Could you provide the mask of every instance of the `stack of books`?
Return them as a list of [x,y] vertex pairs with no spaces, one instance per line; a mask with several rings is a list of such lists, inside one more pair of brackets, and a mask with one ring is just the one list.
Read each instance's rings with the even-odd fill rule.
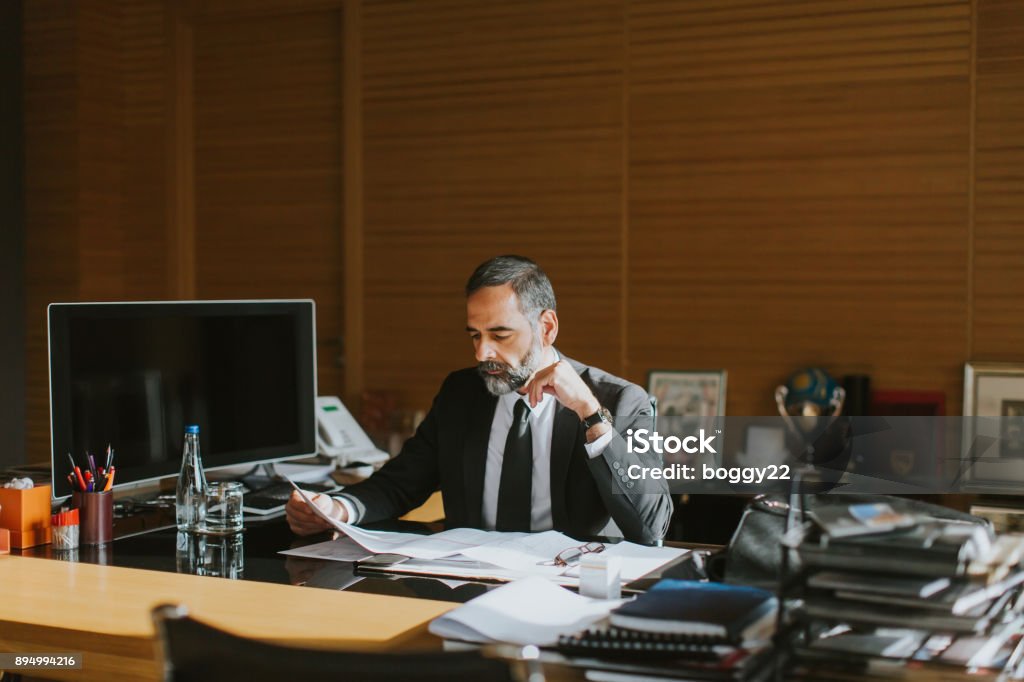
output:
[[806,628],[796,652],[801,660],[830,661],[848,666],[851,662],[884,659],[907,661],[911,668],[942,664],[968,670],[1001,670],[1024,653],[1021,634],[1024,629],[1024,569],[1024,535],[995,536],[985,525],[916,517],[897,513],[884,504],[837,505],[813,512],[814,529],[809,531],[797,549],[802,566],[803,605],[797,612]]
[[575,635],[560,638],[556,648],[577,666],[658,676],[684,676],[688,679],[727,680],[756,680],[770,677],[770,641],[777,617],[778,601],[771,592],[751,587],[692,581],[667,579],[660,581],[644,594],[611,612],[607,624]]

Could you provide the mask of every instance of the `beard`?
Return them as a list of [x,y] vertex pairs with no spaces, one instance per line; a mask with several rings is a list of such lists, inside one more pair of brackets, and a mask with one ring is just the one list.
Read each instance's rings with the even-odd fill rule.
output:
[[[499,397],[517,390],[525,385],[536,371],[540,360],[541,350],[540,344],[536,343],[526,354],[518,366],[514,366],[498,361],[486,361],[478,364],[477,369],[484,381],[487,390],[493,395]],[[500,374],[488,374],[496,371]]]

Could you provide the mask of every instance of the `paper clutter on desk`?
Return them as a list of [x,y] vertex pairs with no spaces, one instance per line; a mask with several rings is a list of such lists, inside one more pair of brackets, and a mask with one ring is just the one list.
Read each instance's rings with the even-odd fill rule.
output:
[[559,636],[577,632],[606,617],[609,611],[621,604],[621,600],[592,600],[574,593],[544,578],[534,576],[515,581],[486,593],[434,620],[429,627],[430,632],[446,639],[483,643],[499,642],[522,645],[548,645],[556,643]]
[[51,538],[51,487],[47,483],[27,489],[0,488],[0,527],[10,530],[10,543],[12,548],[24,548],[49,543]]

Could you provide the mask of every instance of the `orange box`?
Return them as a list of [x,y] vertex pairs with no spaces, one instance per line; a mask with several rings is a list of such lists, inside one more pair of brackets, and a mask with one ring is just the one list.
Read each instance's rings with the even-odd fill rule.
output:
[[49,484],[43,484],[27,490],[22,490],[0,487],[0,527],[10,530],[10,545],[14,548],[22,548],[49,543],[51,538],[51,488]]

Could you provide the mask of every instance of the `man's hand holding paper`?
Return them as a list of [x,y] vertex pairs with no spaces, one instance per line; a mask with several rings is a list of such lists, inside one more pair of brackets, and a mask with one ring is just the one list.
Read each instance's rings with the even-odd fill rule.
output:
[[[331,529],[332,525],[325,517],[344,523],[347,519],[347,511],[341,503],[329,496],[319,494],[309,495],[309,504],[298,491],[294,490],[285,507],[288,524],[292,531],[298,535],[309,535]],[[310,504],[315,505],[317,510],[311,509]]]

